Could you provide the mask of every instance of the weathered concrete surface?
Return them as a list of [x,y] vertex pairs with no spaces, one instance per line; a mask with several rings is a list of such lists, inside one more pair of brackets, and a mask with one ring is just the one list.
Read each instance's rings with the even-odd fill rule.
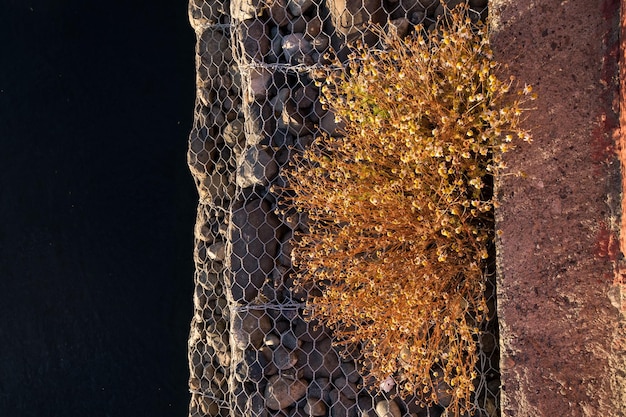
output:
[[[626,218],[623,214],[626,203],[626,0],[621,0],[620,16],[619,55],[619,118],[620,128],[617,147],[622,176],[622,196],[621,200],[622,208],[622,215],[621,219],[620,230],[626,230]],[[622,261],[621,266],[616,272],[616,284],[621,286],[621,298],[620,302],[622,311],[626,311],[626,267]],[[620,252],[626,255],[626,233],[620,233]],[[624,332],[624,338],[626,338],[626,332]]]
[[618,66],[619,0],[491,0],[489,13],[493,18],[492,40],[496,59],[509,65],[519,82],[531,84],[539,97],[524,124],[533,131],[534,143],[519,148],[506,157],[511,171],[525,171],[527,178],[504,177],[499,182],[497,191],[503,205],[497,214],[497,224],[502,233],[499,243],[498,314],[501,328],[502,416],[626,416],[626,370],[625,317],[620,311],[620,294],[615,279],[623,255],[620,251],[619,236],[621,213],[621,169],[616,146],[619,141],[619,98]]

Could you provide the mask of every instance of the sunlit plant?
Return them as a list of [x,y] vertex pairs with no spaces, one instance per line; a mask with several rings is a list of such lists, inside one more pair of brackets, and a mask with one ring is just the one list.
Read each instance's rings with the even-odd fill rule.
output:
[[357,45],[346,63],[335,60],[323,78],[322,101],[344,126],[342,137],[320,136],[311,148],[296,158],[294,168],[288,175],[290,186],[295,192],[294,206],[309,215],[308,233],[298,235],[292,256],[299,271],[297,284],[304,289],[318,288],[309,297],[307,313],[333,329],[338,343],[361,344],[364,356],[363,371],[370,382],[387,386],[392,380],[401,394],[417,395],[423,404],[439,403],[442,383],[450,388],[445,395],[453,397],[448,409],[457,415],[470,409],[476,374],[478,324],[486,318],[485,271],[494,235],[494,213],[493,178],[505,169],[502,156],[518,142],[531,140],[529,134],[519,126],[524,103],[532,97],[529,85],[516,94],[509,92],[513,81],[497,78],[502,68],[493,61],[486,25],[470,21],[466,8],[459,8],[438,24],[438,29],[428,35],[419,25],[413,35],[403,39],[393,31],[378,31],[384,50]]

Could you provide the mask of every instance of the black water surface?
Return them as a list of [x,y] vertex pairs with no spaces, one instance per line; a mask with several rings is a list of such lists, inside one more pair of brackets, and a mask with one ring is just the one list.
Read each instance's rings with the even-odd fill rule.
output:
[[0,0],[0,416],[186,416],[188,407],[186,342],[192,310],[192,235],[196,196],[185,162],[186,139],[192,120],[194,85],[194,36],[186,16],[186,1],[182,1]]

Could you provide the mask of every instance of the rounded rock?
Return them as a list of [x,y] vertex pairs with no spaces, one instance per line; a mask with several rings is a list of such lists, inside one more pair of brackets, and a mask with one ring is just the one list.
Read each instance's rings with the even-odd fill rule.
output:
[[278,167],[276,162],[263,147],[257,146],[252,146],[242,153],[241,157],[237,160],[237,173],[236,184],[242,188],[250,187],[256,185],[265,185],[278,173]]
[[270,8],[269,10],[271,18],[277,26],[282,27],[287,25],[290,20],[290,16],[288,12],[287,4],[287,0],[275,0],[270,2]]
[[318,96],[318,89],[314,85],[310,85],[303,86],[295,90],[293,94],[293,99],[299,109],[305,109],[311,107],[317,98]]
[[288,5],[289,10],[293,16],[300,16],[308,11],[314,4],[312,0],[289,0]]
[[282,346],[278,346],[273,352],[273,360],[276,367],[280,370],[284,370],[288,369],[292,367],[296,364],[298,358],[295,352],[289,350]]
[[282,44],[282,48],[286,58],[288,60],[297,55],[307,54],[311,51],[312,47],[310,42],[306,40],[304,34],[300,33],[293,33],[283,37]]
[[304,397],[307,389],[306,381],[302,379],[296,380],[287,379],[279,375],[275,375],[269,379],[265,392],[265,399],[267,407],[273,410],[281,410],[286,408],[295,403],[299,400]]
[[344,376],[335,379],[334,384],[342,395],[351,400],[355,400],[359,391],[356,383],[349,382]]
[[305,33],[312,38],[314,38],[318,36],[321,32],[323,27],[323,22],[319,16],[315,16],[306,23],[306,26]]
[[401,417],[401,411],[398,405],[395,401],[391,400],[382,400],[377,403],[375,407],[375,412],[378,417]]
[[272,328],[270,317],[262,311],[256,310],[249,310],[237,313],[234,318],[231,335],[237,347],[243,349],[250,345],[258,348],[262,346],[265,336]]
[[280,338],[275,334],[271,333],[267,335],[266,336],[264,340],[264,344],[269,347],[274,348],[278,346],[280,342]]
[[310,416],[322,416],[326,415],[327,407],[325,403],[319,398],[309,397],[304,407],[305,413]]

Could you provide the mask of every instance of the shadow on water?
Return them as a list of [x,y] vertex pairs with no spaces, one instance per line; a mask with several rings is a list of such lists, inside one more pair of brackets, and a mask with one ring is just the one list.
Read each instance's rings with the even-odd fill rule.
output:
[[141,2],[33,2],[9,1],[0,16],[0,34],[3,40],[3,67],[0,73],[0,403],[0,416],[116,416],[139,415],[162,416],[186,415],[188,404],[186,342],[192,310],[192,235],[196,196],[185,162],[186,139],[192,120],[194,85],[193,57],[194,35],[187,22],[185,2],[149,3]]

